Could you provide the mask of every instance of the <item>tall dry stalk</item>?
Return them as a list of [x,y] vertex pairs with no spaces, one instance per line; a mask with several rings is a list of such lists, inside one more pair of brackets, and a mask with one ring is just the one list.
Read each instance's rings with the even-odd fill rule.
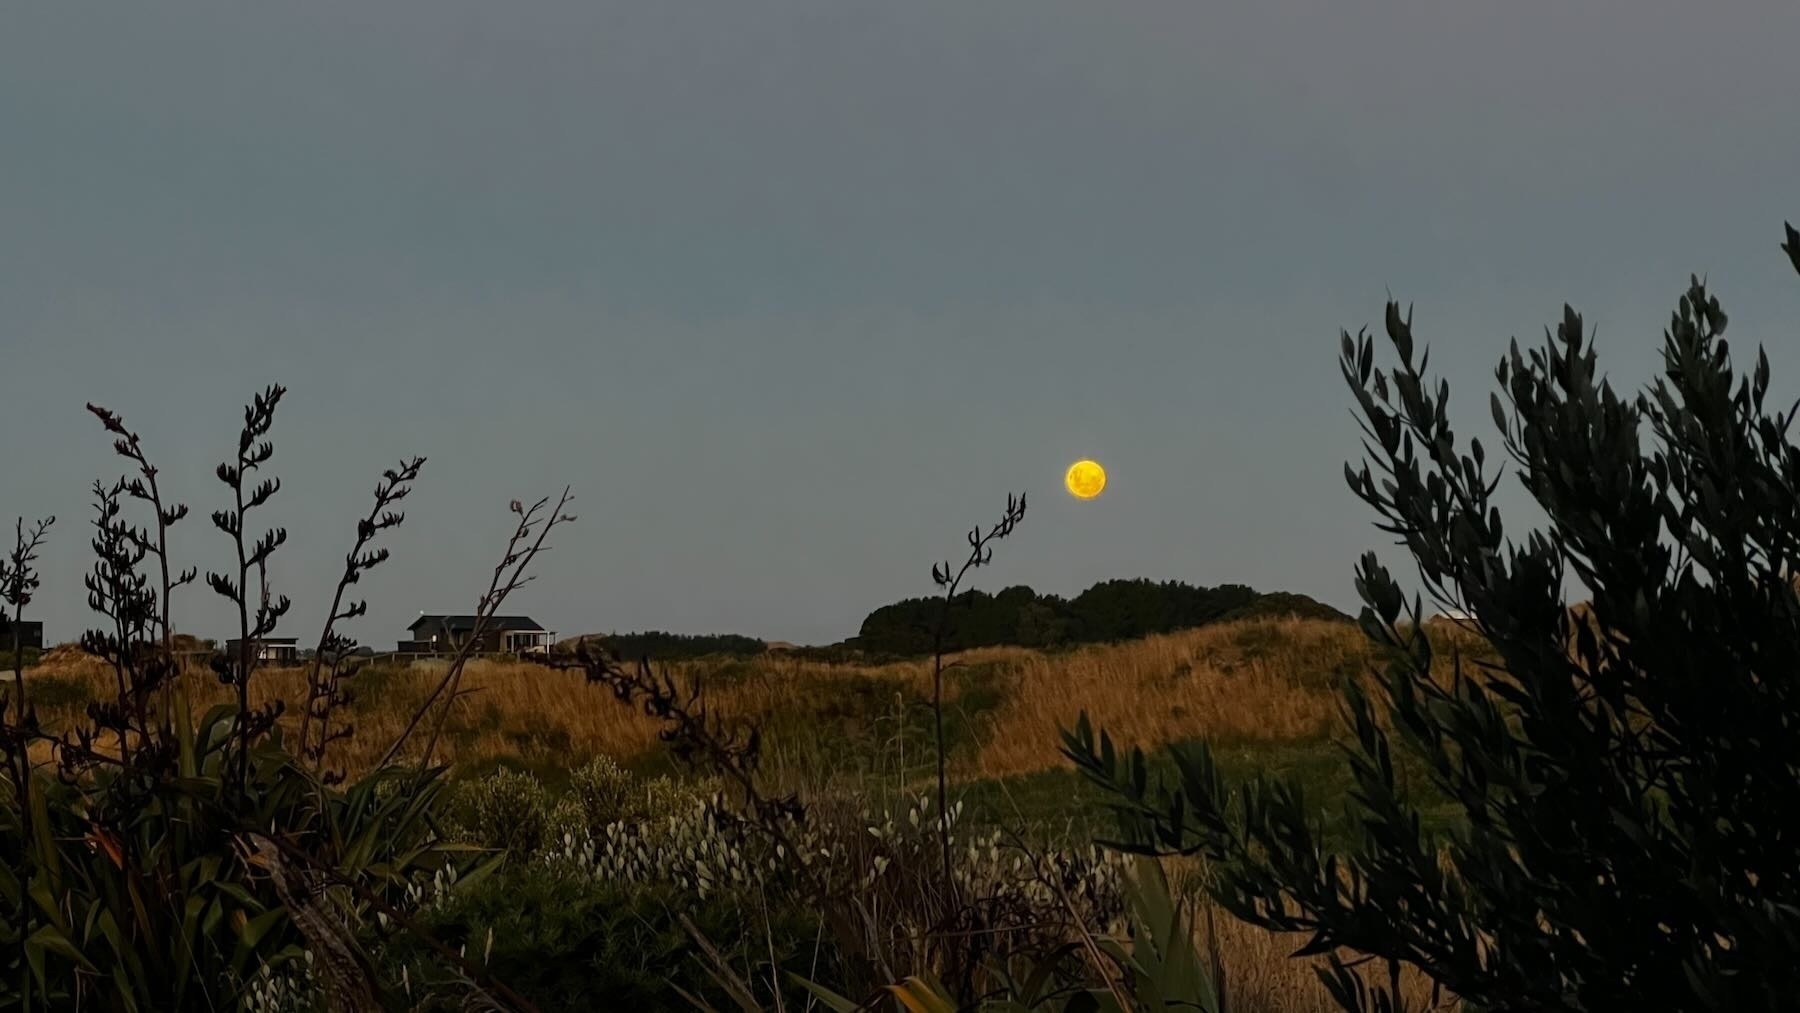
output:
[[[16,520],[14,546],[8,555],[0,559],[0,601],[13,610],[9,617],[0,607],[0,621],[8,621],[13,652],[12,662],[13,680],[10,695],[0,695],[0,753],[5,756],[7,777],[12,781],[25,838],[30,836],[29,782],[32,772],[29,744],[37,729],[37,717],[28,700],[24,664],[22,627],[24,607],[30,603],[41,582],[35,566],[40,548],[55,518],[51,516],[39,520],[28,529],[23,518]],[[16,725],[8,712],[17,711]]]
[[985,533],[978,527],[970,530],[967,537],[971,550],[960,567],[952,572],[950,562],[932,566],[932,579],[943,591],[943,598],[932,636],[933,657],[932,704],[935,729],[937,792],[937,814],[944,888],[954,907],[956,889],[952,865],[948,804],[947,750],[944,734],[943,707],[944,655],[951,611],[963,579],[972,569],[988,564],[992,559],[992,543],[1006,537],[1023,518],[1026,507],[1025,493],[1015,497],[1009,494],[1007,507],[1002,519]]
[[[236,578],[209,571],[205,578],[214,591],[237,606],[240,634],[236,658],[215,657],[214,669],[222,680],[235,687],[239,719],[234,729],[240,746],[237,758],[240,782],[248,776],[249,743],[261,727],[271,726],[280,713],[256,714],[249,707],[249,682],[260,658],[260,640],[273,631],[292,604],[286,596],[271,597],[267,576],[267,561],[287,539],[285,528],[270,529],[247,545],[245,527],[250,512],[264,506],[280,488],[279,477],[268,478],[247,489],[247,483],[273,456],[273,445],[265,439],[274,421],[274,412],[287,389],[273,384],[246,406],[235,461],[219,464],[215,474],[233,492],[233,510],[212,512],[214,526],[232,538],[237,556]],[[257,595],[253,600],[249,579],[253,570],[257,580]]]
[[160,573],[160,603],[157,620],[164,649],[173,653],[172,592],[196,580],[197,569],[191,567],[171,576],[167,540],[168,530],[188,514],[188,506],[178,503],[165,506],[158,478],[160,470],[151,464],[143,450],[140,435],[126,428],[122,416],[89,402],[86,409],[98,418],[106,430],[117,437],[114,443],[115,453],[137,464],[139,477],[121,481],[120,489],[133,498],[149,504],[156,519],[153,541],[147,529],[134,529],[133,538],[145,552],[156,559]]
[[351,693],[341,685],[361,667],[347,656],[357,646],[354,639],[337,634],[337,624],[366,614],[367,601],[343,602],[347,589],[391,556],[387,548],[367,549],[377,535],[404,522],[404,515],[389,508],[407,497],[426,459],[421,456],[403,460],[398,468],[386,470],[374,493],[374,504],[368,515],[358,521],[355,544],[345,557],[345,566],[334,593],[307,675],[307,691],[299,732],[299,752],[322,776],[335,782],[343,773],[323,771],[330,744],[353,733],[349,724],[333,731],[330,721],[337,709],[351,703]]
[[550,502],[545,496],[527,508],[515,499],[510,508],[519,518],[500,563],[495,568],[488,588],[478,601],[475,623],[469,635],[459,646],[444,676],[429,694],[383,756],[378,766],[385,766],[394,761],[421,723],[436,710],[419,764],[421,770],[428,769],[453,704],[459,699],[464,669],[481,642],[494,616],[512,593],[536,578],[527,571],[538,554],[545,549],[545,540],[554,528],[577,519],[564,511],[574,498],[566,486],[554,506],[545,511]]

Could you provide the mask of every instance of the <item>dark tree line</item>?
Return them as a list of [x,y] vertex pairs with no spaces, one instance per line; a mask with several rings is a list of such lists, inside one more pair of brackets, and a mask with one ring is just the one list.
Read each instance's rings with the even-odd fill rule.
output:
[[615,656],[633,659],[643,658],[660,661],[682,660],[712,655],[749,656],[763,653],[767,646],[764,641],[751,637],[731,634],[713,635],[687,635],[658,631],[645,631],[622,634],[616,633],[588,638]]
[[[1009,645],[1043,647],[1125,640],[1233,619],[1262,615],[1291,614],[1348,621],[1348,617],[1306,596],[1286,593],[1263,594],[1245,585],[1196,586],[1177,581],[1158,582],[1143,578],[1102,581],[1069,600],[1053,594],[1040,595],[1028,586],[1012,586],[992,595],[976,590],[958,594],[949,622],[945,648],[952,651],[987,646]],[[931,652],[932,632],[941,602],[936,598],[913,598],[878,608],[866,618],[851,645],[875,654],[912,655]]]
[[[1285,592],[1261,593],[1244,585],[1195,586],[1176,581],[1157,582],[1142,578],[1110,580],[1097,584],[1070,600],[1052,594],[1040,595],[1028,586],[1013,586],[992,595],[976,590],[956,594],[944,647],[951,652],[985,646],[1053,647],[1126,640],[1234,619],[1290,615],[1351,623],[1351,617],[1307,596]],[[825,662],[915,657],[932,653],[932,633],[944,601],[939,597],[908,599],[878,608],[865,618],[858,635],[833,646],[796,648],[791,655]],[[678,661],[710,656],[752,657],[769,650],[766,640],[734,634],[687,635],[654,630],[589,636],[585,638],[619,658]]]

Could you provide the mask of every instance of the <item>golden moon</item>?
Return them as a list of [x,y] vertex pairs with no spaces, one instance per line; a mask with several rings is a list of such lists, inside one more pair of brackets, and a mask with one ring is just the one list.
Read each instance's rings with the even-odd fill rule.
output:
[[1107,481],[1105,470],[1096,461],[1083,459],[1070,466],[1065,476],[1065,484],[1071,495],[1083,500],[1089,500],[1099,496],[1104,489]]

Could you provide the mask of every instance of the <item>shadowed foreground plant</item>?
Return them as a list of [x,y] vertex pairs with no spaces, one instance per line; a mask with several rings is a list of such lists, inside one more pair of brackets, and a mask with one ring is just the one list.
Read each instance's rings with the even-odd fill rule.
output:
[[154,557],[158,565],[160,578],[159,633],[165,650],[173,651],[173,633],[170,603],[173,591],[194,582],[198,569],[190,568],[171,574],[167,542],[168,530],[188,515],[187,505],[178,503],[165,504],[159,481],[159,469],[150,463],[142,447],[141,436],[125,427],[122,417],[98,405],[87,403],[87,410],[99,419],[106,431],[116,436],[114,447],[116,453],[138,465],[138,478],[120,480],[118,490],[150,506],[156,521],[153,539],[148,529],[131,529],[131,539],[147,554]]
[[88,726],[78,726],[59,740],[56,751],[60,775],[71,784],[101,766],[115,764],[130,774],[94,816],[99,822],[136,807],[139,792],[175,762],[176,738],[160,721],[154,705],[178,675],[178,666],[157,639],[160,609],[158,593],[139,569],[147,554],[147,539],[121,516],[122,481],[110,487],[95,482],[92,548],[97,562],[84,580],[89,608],[109,622],[109,626],[83,632],[80,641],[83,650],[106,661],[114,674],[116,696],[111,701],[95,700],[88,705]]
[[[1132,849],[1205,854],[1220,870],[1214,896],[1237,916],[1271,929],[1311,933],[1300,954],[1333,954],[1323,979],[1345,1010],[1395,1010],[1397,968],[1410,964],[1478,1010],[1792,1010],[1800,989],[1800,621],[1794,574],[1800,551],[1800,452],[1790,434],[1796,411],[1769,413],[1770,364],[1760,353],[1749,378],[1734,375],[1720,304],[1694,279],[1663,336],[1663,377],[1636,399],[1621,398],[1600,375],[1580,317],[1567,308],[1557,334],[1527,356],[1515,345],[1500,366],[1493,412],[1521,480],[1551,521],[1520,545],[1506,538],[1479,440],[1461,457],[1447,415],[1448,385],[1429,385],[1408,318],[1390,302],[1385,325],[1401,365],[1379,373],[1370,338],[1343,336],[1342,370],[1357,398],[1375,468],[1346,469],[1351,487],[1405,543],[1433,600],[1471,613],[1502,662],[1459,665],[1448,687],[1429,677],[1432,648],[1419,627],[1421,609],[1370,554],[1357,570],[1364,631],[1393,653],[1376,702],[1352,680],[1344,686],[1359,843],[1346,855],[1325,855],[1297,787],[1258,779],[1229,795],[1207,747],[1176,751],[1177,783],[1152,782],[1138,749],[1124,756],[1084,719],[1064,740],[1069,757],[1115,798]],[[1421,835],[1420,813],[1395,778],[1395,745],[1413,752],[1467,819],[1442,855]],[[1371,985],[1335,954],[1339,946],[1386,963],[1390,981]],[[1593,593],[1589,609],[1567,609],[1562,588],[1571,570]],[[1800,271],[1800,237],[1790,225],[1784,249]]]
[[1025,515],[1026,496],[1022,493],[1016,497],[1009,495],[1004,517],[985,533],[979,527],[969,530],[967,537],[971,550],[960,567],[953,572],[949,561],[932,567],[932,579],[945,593],[932,636],[933,669],[932,704],[935,733],[938,820],[941,843],[944,888],[954,904],[954,877],[951,866],[951,852],[946,821],[948,812],[947,750],[944,736],[943,705],[944,647],[951,609],[963,580],[970,571],[992,562],[992,543],[1008,536]]
[[[219,464],[216,477],[234,493],[233,509],[212,512],[213,525],[233,539],[237,560],[235,576],[208,571],[206,581],[215,592],[236,605],[240,634],[237,651],[214,657],[212,665],[220,680],[236,692],[239,776],[246,774],[249,742],[274,727],[284,708],[279,699],[259,710],[249,706],[249,682],[260,658],[260,640],[272,632],[292,604],[286,596],[272,597],[267,576],[268,560],[287,539],[285,528],[272,529],[246,544],[246,524],[251,512],[264,506],[280,488],[280,478],[270,477],[250,487],[249,482],[273,456],[273,444],[265,440],[273,425],[275,409],[286,392],[280,385],[272,385],[246,406],[235,461]],[[257,578],[255,592],[251,587],[251,573]]]
[[[881,989],[885,996],[909,1013],[1169,1013],[1225,1013],[1221,970],[1215,955],[1208,970],[1196,949],[1194,927],[1183,904],[1174,899],[1161,866],[1152,859],[1140,858],[1124,891],[1130,906],[1125,933],[1086,937],[1058,948],[1028,955],[1025,974],[1015,976],[998,967],[993,977],[1002,984],[983,995],[960,1000],[931,973],[915,975]],[[799,979],[833,1013],[858,1013],[879,1007],[870,1002],[858,1002],[821,985]],[[1085,949],[1091,959],[1087,983],[1070,984],[1061,972],[1064,959]]]
[[23,836],[30,836],[30,810],[27,787],[31,774],[29,742],[39,731],[38,719],[29,699],[24,671],[23,612],[42,583],[36,567],[39,550],[55,518],[47,517],[36,522],[28,529],[22,517],[15,522],[15,545],[0,561],[0,622],[7,622],[13,650],[10,664],[12,679],[8,686],[0,688],[0,759],[5,760],[2,772],[11,783]]
[[[23,757],[34,743],[50,746],[60,778],[25,772],[13,783],[19,800],[0,813],[0,1008],[136,1010],[233,1008],[259,984],[286,977],[307,959],[332,1008],[395,1007],[406,1001],[378,977],[363,945],[390,930],[412,931],[407,911],[425,881],[476,882],[500,860],[445,841],[435,826],[444,771],[386,766],[340,790],[284,746],[276,704],[250,712],[248,683],[257,666],[256,645],[290,607],[268,587],[267,561],[286,536],[279,528],[250,541],[245,519],[279,489],[278,479],[255,480],[273,454],[266,438],[283,389],[276,385],[247,407],[235,462],[219,466],[219,478],[234,491],[232,508],[214,513],[214,524],[233,538],[237,559],[233,573],[208,573],[208,584],[238,607],[241,642],[213,664],[235,699],[193,720],[172,651],[167,597],[192,571],[170,577],[165,531],[186,509],[167,504],[136,438],[109,411],[93,409],[120,439],[114,447],[139,465],[140,478],[95,486],[94,568],[86,577],[89,604],[107,624],[82,636],[82,646],[112,668],[115,693],[88,705],[88,721],[53,740],[29,723],[6,746]],[[327,620],[325,641],[343,651],[331,624],[362,612],[360,604],[342,608],[343,587],[386,556],[364,550],[371,536],[400,519],[386,511],[418,470],[416,460],[387,475],[371,517],[363,522]],[[532,1007],[429,938],[422,939],[458,972],[461,997],[525,1010]],[[314,763],[333,739],[329,710],[345,700],[333,676],[318,682]],[[124,519],[120,500],[125,494],[153,504],[156,530],[139,530]],[[35,577],[11,562],[4,569],[10,588],[36,588]],[[143,572],[154,556],[160,579]]]
[[[697,883],[734,881],[744,868],[768,891],[797,894],[823,918],[842,969],[841,986],[860,993],[897,980],[897,971],[941,974],[960,995],[974,996],[987,958],[1013,947],[1034,952],[1059,951],[1048,966],[1066,976],[1068,952],[1057,947],[1082,930],[1076,923],[1094,912],[1076,910],[1052,890],[1040,899],[1018,886],[971,878],[953,857],[950,827],[960,806],[947,803],[947,788],[941,779],[936,797],[946,802],[934,808],[928,795],[909,813],[923,847],[893,850],[892,827],[857,824],[854,834],[834,840],[826,830],[833,822],[795,796],[768,797],[757,781],[760,739],[755,726],[725,720],[708,710],[699,678],[684,686],[642,658],[632,667],[612,656],[602,641],[587,639],[541,660],[552,668],[581,669],[588,678],[664,724],[660,734],[677,758],[718,772],[737,797],[735,808],[710,809],[700,815],[717,829],[701,836],[725,848],[716,856],[703,847],[686,850],[687,861],[703,860]],[[946,590],[944,612],[956,604],[957,586],[967,572],[991,559],[991,542],[1010,533],[1023,514],[1024,500],[1010,498],[1006,515],[991,531],[970,532],[971,555],[960,571],[934,566],[934,575]],[[565,848],[565,860],[604,869],[638,868],[618,855],[636,855],[643,842],[614,837]],[[1090,872],[1105,880],[1105,869],[1076,861],[1045,862],[1036,875],[1060,875],[1079,885]],[[753,843],[772,849],[770,873],[754,873],[755,863],[740,867],[742,856],[763,854]],[[944,665],[941,650],[934,671],[940,722]],[[841,861],[845,854],[867,854],[868,867]],[[714,967],[722,983],[739,975],[732,968]],[[746,995],[750,986],[741,980],[728,991]]]

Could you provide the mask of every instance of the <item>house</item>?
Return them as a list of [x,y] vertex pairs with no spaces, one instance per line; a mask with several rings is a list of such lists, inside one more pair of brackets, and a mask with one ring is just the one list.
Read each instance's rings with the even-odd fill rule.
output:
[[17,623],[18,636],[15,640],[14,631],[15,627],[12,620],[0,617],[0,650],[11,651],[20,645],[27,649],[40,650],[44,647],[43,634],[43,626],[42,622],[24,621]]
[[[299,650],[297,646],[297,638],[287,637],[285,638],[262,638],[251,641],[253,656],[257,662],[270,665],[293,665],[299,663]],[[234,638],[226,641],[225,652],[228,657],[235,658],[240,654],[242,640]]]
[[[527,616],[493,616],[486,621],[480,637],[473,644],[473,652],[481,654],[511,653],[516,654],[547,652],[554,641],[555,635]],[[412,638],[398,642],[398,653],[453,654],[473,636],[478,618],[474,615],[421,614],[408,628]]]

